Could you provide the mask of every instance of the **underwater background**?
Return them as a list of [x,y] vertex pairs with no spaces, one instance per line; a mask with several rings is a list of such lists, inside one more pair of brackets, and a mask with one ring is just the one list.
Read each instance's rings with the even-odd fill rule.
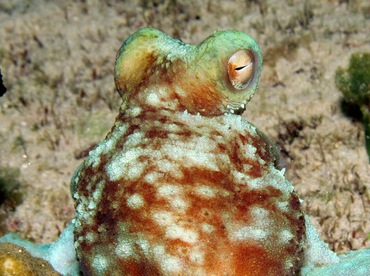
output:
[[123,41],[137,29],[148,26],[156,28],[189,43],[198,43],[216,30],[234,29],[248,33],[260,44],[264,54],[264,65],[259,89],[242,116],[261,129],[278,144],[281,150],[280,166],[287,169],[287,177],[294,185],[312,222],[331,249],[341,252],[370,246],[370,171],[361,116],[355,108],[343,113],[342,93],[335,85],[335,76],[339,67],[347,68],[352,54],[370,52],[370,3],[366,1],[331,1],[321,4],[314,1],[212,1],[54,1],[0,1],[0,67],[7,93],[0,100],[0,236],[10,231],[38,243],[49,243],[56,239],[75,214],[69,187],[71,175],[91,148],[102,139],[112,126],[121,101],[114,85],[113,70],[116,54]]

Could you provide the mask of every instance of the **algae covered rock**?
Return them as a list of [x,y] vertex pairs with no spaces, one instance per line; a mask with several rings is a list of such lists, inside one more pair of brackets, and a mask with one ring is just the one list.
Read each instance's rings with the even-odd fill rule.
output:
[[6,243],[0,243],[0,275],[5,276],[18,275],[27,276],[48,275],[53,276],[62,275],[55,271],[51,265],[46,261],[42,259],[34,257],[29,253],[22,247],[14,244]]

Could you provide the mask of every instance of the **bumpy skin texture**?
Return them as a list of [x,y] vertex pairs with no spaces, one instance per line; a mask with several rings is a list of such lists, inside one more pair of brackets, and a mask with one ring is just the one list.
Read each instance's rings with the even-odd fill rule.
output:
[[[197,46],[187,45],[154,29],[142,29],[128,38],[118,53],[115,71],[116,86],[124,100],[111,132],[92,152],[76,173],[72,181],[72,191],[76,203],[75,236],[77,254],[84,274],[89,275],[291,275],[300,269],[305,235],[305,224],[299,200],[291,185],[284,177],[282,172],[275,168],[276,150],[270,141],[253,126],[238,115],[224,113],[240,113],[256,89],[263,59],[258,46],[247,34],[232,31],[215,33]],[[234,88],[228,75],[228,60],[236,51],[248,49],[253,61],[253,74],[246,88],[240,90]]]

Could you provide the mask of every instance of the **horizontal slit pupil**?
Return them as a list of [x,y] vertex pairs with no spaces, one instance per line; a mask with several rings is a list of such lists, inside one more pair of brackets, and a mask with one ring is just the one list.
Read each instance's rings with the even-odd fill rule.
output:
[[246,67],[248,65],[246,65],[239,67],[235,68],[236,71],[239,71]]

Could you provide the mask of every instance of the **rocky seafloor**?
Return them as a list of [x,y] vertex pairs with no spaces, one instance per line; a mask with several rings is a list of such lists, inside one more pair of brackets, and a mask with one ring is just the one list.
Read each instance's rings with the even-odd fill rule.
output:
[[282,154],[280,165],[287,168],[287,177],[294,185],[312,222],[332,249],[341,252],[370,246],[370,168],[364,145],[363,124],[343,115],[340,106],[341,92],[335,87],[334,78],[337,67],[346,67],[352,53],[370,52],[370,4],[366,1],[328,1],[324,5],[313,1],[248,1],[38,1],[0,1],[0,66],[8,92],[0,100],[0,175],[4,180],[12,179],[11,192],[17,191],[16,196],[4,196],[0,211],[0,236],[10,231],[38,243],[48,243],[55,240],[74,215],[74,207],[69,191],[69,182],[73,172],[91,147],[105,136],[113,123],[121,100],[115,89],[113,78],[113,66],[117,51],[126,37],[141,27],[151,26],[190,43],[198,43],[216,29],[235,29],[248,33],[259,43],[264,53],[264,66],[259,90],[249,104],[243,116],[262,130],[280,146]]

